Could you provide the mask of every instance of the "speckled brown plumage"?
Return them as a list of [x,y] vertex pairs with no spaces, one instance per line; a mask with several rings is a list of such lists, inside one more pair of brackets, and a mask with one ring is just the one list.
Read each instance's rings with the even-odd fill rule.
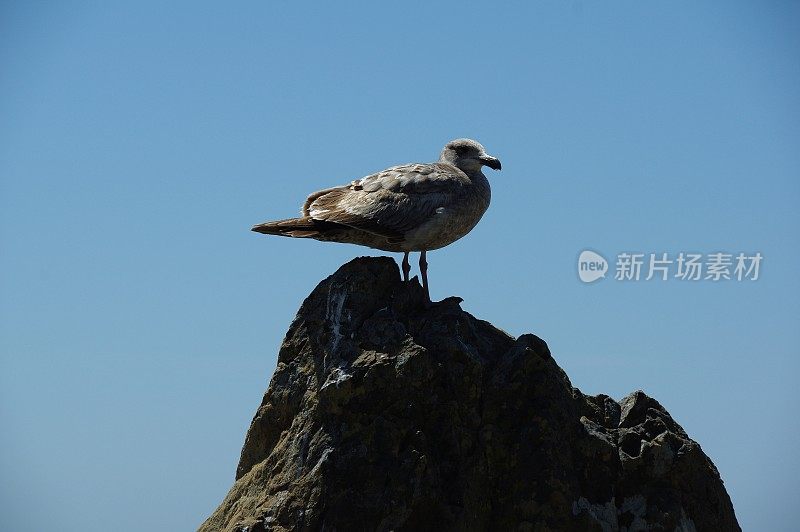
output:
[[446,144],[438,162],[425,164],[418,163],[395,166],[354,181],[347,185],[324,189],[309,195],[302,208],[301,217],[257,224],[251,230],[265,234],[356,244],[391,252],[404,252],[406,264],[408,252],[421,251],[420,267],[426,291],[427,287],[425,252],[446,246],[467,234],[478,222],[490,204],[490,184],[482,172],[483,165],[500,170],[499,160],[486,154],[485,149],[474,140],[458,139]]

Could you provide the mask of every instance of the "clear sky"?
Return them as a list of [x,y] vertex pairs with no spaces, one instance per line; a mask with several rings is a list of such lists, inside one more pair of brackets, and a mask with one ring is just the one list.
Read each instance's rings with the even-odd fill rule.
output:
[[[429,255],[432,296],[463,296],[465,309],[516,335],[531,331],[547,340],[557,360],[580,390],[620,397],[640,388],[660,400],[718,466],[744,529],[782,531],[795,524],[799,483],[800,263],[800,5],[796,2],[550,2],[358,4],[251,2],[3,2],[0,6],[0,245],[0,530],[120,531],[193,529],[215,508],[231,485],[246,430],[275,367],[277,347],[302,300],[319,281],[352,257],[380,252],[351,246],[266,237],[248,231],[253,223],[295,215],[306,194],[400,163],[435,160],[445,141],[464,136],[475,138],[503,162],[503,172],[490,172],[493,203],[478,228],[460,242]],[[613,262],[618,253],[759,252],[764,256],[758,281],[615,281],[612,274],[590,285],[577,279],[577,256],[588,248]]]

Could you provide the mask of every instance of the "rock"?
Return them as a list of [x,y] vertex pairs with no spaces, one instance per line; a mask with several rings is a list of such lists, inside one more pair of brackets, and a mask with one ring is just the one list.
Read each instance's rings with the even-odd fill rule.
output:
[[402,283],[396,263],[388,258],[359,258],[351,261],[318,285],[303,303],[280,349],[275,374],[248,431],[232,489],[200,531],[367,530],[682,530],[740,531],[729,497],[712,462],[657,401],[638,390],[618,403],[606,395],[586,396],[573,387],[542,339],[530,334],[515,338],[462,310],[456,297],[426,309],[418,282]]

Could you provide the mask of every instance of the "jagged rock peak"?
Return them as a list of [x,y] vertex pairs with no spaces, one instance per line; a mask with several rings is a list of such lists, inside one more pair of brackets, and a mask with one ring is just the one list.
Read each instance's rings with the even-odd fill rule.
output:
[[233,486],[213,515],[199,528],[203,531],[320,530],[571,530],[628,531],[652,529],[714,531],[740,530],[729,498],[713,463],[658,402],[637,390],[618,403],[606,395],[586,396],[576,389],[552,357],[546,343],[530,333],[515,338],[462,310],[456,297],[427,308],[418,282],[402,283],[396,263],[391,258],[357,258],[320,283],[304,301],[281,346],[275,373],[247,434]]

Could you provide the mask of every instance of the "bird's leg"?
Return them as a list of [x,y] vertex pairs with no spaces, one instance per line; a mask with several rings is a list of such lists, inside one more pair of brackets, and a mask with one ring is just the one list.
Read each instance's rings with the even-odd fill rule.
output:
[[409,280],[409,276],[411,267],[409,261],[409,252],[405,252],[404,257],[402,263],[403,281],[408,282]]
[[426,260],[426,251],[422,250],[420,255],[419,266],[422,280],[422,284],[424,291],[427,303],[431,303],[428,284],[427,272],[427,268],[428,264]]

